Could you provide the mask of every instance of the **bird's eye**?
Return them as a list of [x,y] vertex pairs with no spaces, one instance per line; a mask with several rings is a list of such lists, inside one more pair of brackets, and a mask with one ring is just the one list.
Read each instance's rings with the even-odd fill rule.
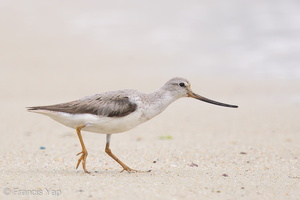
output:
[[178,84],[180,85],[178,86],[185,87],[185,83],[182,82]]

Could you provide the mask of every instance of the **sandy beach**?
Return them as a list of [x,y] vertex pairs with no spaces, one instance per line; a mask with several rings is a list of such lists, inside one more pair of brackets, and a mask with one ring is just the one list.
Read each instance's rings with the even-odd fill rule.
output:
[[[171,38],[162,36],[148,43],[138,43],[149,37],[141,37],[156,27],[154,22],[145,27],[132,20],[127,12],[137,10],[141,7],[124,6],[122,15],[130,18],[115,17],[115,12],[103,12],[114,10],[112,4],[100,9],[100,4],[94,7],[92,2],[81,8],[80,4],[72,5],[68,12],[52,14],[53,10],[57,11],[68,6],[57,2],[50,5],[36,2],[31,5],[6,3],[2,5],[1,19],[12,17],[10,22],[1,22],[3,29],[2,35],[0,87],[0,127],[1,131],[0,150],[0,199],[139,199],[271,199],[275,200],[288,199],[296,200],[300,198],[300,95],[300,76],[296,67],[300,62],[299,58],[293,56],[299,49],[299,38],[283,33],[276,41],[282,45],[277,51],[264,45],[246,49],[237,48],[260,42],[244,40],[233,44],[230,38],[219,38],[216,44],[208,35],[222,31],[215,27],[203,30],[200,28],[210,23],[200,24],[190,37],[197,33],[207,36],[207,40],[194,40],[202,48],[196,49],[193,42],[185,41],[185,32]],[[27,112],[25,107],[60,103],[78,99],[85,96],[106,91],[130,88],[146,93],[157,89],[174,76],[186,77],[191,83],[193,91],[206,97],[222,102],[239,105],[238,110],[216,106],[188,98],[180,99],[169,106],[162,114],[130,131],[112,136],[111,148],[114,153],[131,168],[151,172],[139,173],[120,173],[121,167],[104,152],[106,135],[83,132],[83,136],[89,155],[87,159],[87,168],[92,174],[85,174],[80,166],[76,171],[77,154],[81,149],[75,130],[62,125],[45,116]],[[190,3],[189,17],[193,17],[202,7],[195,7]],[[290,20],[282,29],[300,31]],[[282,13],[282,24],[297,12]],[[113,34],[113,30],[124,30],[124,38]],[[214,7],[203,0],[203,5],[215,12]],[[170,16],[175,16],[176,8],[171,8]],[[93,17],[84,14],[93,13],[103,13]],[[80,20],[71,21],[71,17],[81,16]],[[163,20],[160,25],[174,31],[171,27],[165,25]],[[107,19],[97,23],[89,17],[97,19]],[[71,29],[76,21],[76,28],[81,24],[81,29]],[[270,30],[278,23],[268,26]],[[230,1],[233,6],[238,1]],[[98,31],[104,35],[94,35]],[[286,53],[282,57],[279,50]],[[286,3],[291,9],[293,4]],[[237,14],[242,11],[233,9]],[[258,25],[252,28],[260,30]],[[106,39],[98,39],[106,35]],[[168,6],[166,1],[162,6]],[[196,54],[201,56],[196,59]]]
[[[114,153],[132,168],[142,170],[152,170],[146,173],[120,173],[121,167],[104,153],[105,141],[104,135],[84,132],[83,137],[89,152],[87,163],[87,168],[91,171],[90,175],[84,173],[81,167],[76,171],[75,166],[78,158],[74,155],[80,151],[80,145],[74,130],[59,124],[47,117],[25,112],[25,106],[39,103],[55,103],[56,99],[44,98],[38,94],[25,98],[8,98],[1,103],[1,128],[2,132],[1,149],[1,180],[2,198],[21,198],[25,199],[51,197],[58,195],[62,199],[76,198],[81,199],[192,199],[200,198],[213,199],[296,199],[300,196],[299,189],[299,140],[299,100],[291,98],[287,101],[285,96],[296,97],[295,91],[299,91],[299,82],[291,83],[280,91],[272,91],[273,86],[282,84],[275,81],[261,87],[248,83],[243,83],[249,88],[241,93],[242,85],[223,82],[226,88],[234,88],[229,91],[218,93],[218,87],[205,88],[206,93],[213,97],[228,102],[233,101],[241,107],[234,109],[218,107],[187,98],[179,100],[173,104],[163,113],[156,118],[126,133],[113,135],[111,147]],[[42,190],[42,195],[27,194],[32,190]],[[147,88],[152,82],[148,80],[138,86]],[[195,89],[200,88],[196,79],[191,79]],[[115,88],[119,88],[125,84],[112,82]],[[4,193],[4,188],[9,188],[9,194]],[[71,92],[70,97],[78,94]],[[50,195],[47,190],[54,190]]]

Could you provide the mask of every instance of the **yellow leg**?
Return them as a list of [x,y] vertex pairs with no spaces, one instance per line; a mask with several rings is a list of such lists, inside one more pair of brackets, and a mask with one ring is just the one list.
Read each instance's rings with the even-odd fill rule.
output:
[[110,143],[110,136],[112,135],[108,134],[107,133],[107,138],[105,152],[117,162],[123,167],[123,170],[121,172],[125,171],[124,170],[128,172],[138,172],[140,171],[136,170],[130,168],[117,158],[111,151],[109,147]]
[[88,153],[85,147],[82,137],[81,133],[81,129],[85,127],[87,125],[83,125],[76,127],[76,131],[80,142],[81,143],[82,151],[77,154],[77,156],[81,154],[82,154],[77,163],[76,170],[81,162],[82,160],[82,165],[83,169],[85,172],[86,173],[91,173],[86,170],[86,160]]

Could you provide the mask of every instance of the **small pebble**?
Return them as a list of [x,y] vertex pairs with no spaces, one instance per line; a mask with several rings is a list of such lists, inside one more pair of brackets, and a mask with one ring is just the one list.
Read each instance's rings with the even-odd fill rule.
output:
[[192,163],[191,165],[190,163],[190,167],[198,167],[198,164]]
[[229,176],[226,174],[222,174],[222,176],[227,177]]

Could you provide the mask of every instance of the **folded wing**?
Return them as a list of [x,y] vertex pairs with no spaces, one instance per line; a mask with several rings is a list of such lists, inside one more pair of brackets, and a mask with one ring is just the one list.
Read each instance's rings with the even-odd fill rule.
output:
[[59,104],[47,106],[43,106],[31,107],[27,108],[29,111],[42,110],[59,112],[63,112],[71,114],[91,114],[100,116],[113,117],[123,117],[133,112],[137,109],[137,103],[131,102],[128,96],[124,94],[116,93],[112,93],[110,94],[98,94],[80,99],[75,101]]

